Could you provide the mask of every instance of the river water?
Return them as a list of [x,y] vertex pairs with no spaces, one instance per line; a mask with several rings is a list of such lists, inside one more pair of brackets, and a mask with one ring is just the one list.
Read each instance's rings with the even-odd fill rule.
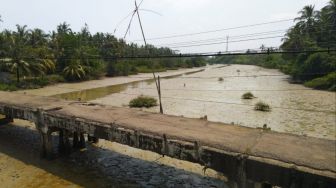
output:
[[[289,76],[285,75],[277,70],[271,69],[267,69],[256,66],[244,65],[231,65],[229,66],[208,66],[204,71],[161,79],[162,101],[164,112],[166,114],[189,117],[194,118],[198,118],[206,116],[209,121],[213,121],[252,127],[261,127],[265,124],[275,131],[297,134],[329,139],[335,139],[336,129],[336,93],[332,92],[315,90],[310,89],[298,84],[293,84],[289,83]],[[56,96],[62,98],[76,100],[88,101],[116,106],[127,106],[130,100],[140,95],[152,96],[157,98],[157,92],[154,80],[147,80],[135,82],[62,94]],[[270,105],[272,111],[268,112],[255,111],[254,106],[258,101],[263,101]],[[241,96],[248,91],[252,92],[256,98],[250,100],[242,99]],[[142,110],[154,112],[159,112],[159,108],[156,107]],[[223,77],[223,81],[218,80]]]
[[[296,84],[290,84],[287,76],[276,70],[244,65],[233,65],[229,66],[207,66],[204,71],[187,74],[172,76],[161,79],[162,99],[164,113],[174,115],[196,118],[207,116],[208,120],[253,127],[260,127],[267,124],[272,130],[296,134],[300,134],[329,139],[335,139],[336,127],[335,107],[336,95],[332,92],[312,90]],[[88,149],[75,152],[67,157],[59,156],[56,160],[48,161],[39,158],[39,136],[32,123],[16,120],[13,124],[0,126],[0,175],[1,187],[122,187],[227,187],[224,182],[225,178],[220,174],[209,169],[204,172],[203,167],[199,165],[162,156],[154,153],[133,148],[102,140],[96,145],[87,145]],[[149,74],[140,76],[149,78],[144,81],[134,81],[135,77],[131,78],[115,78],[118,79],[129,79],[130,83],[115,85],[115,81],[111,80],[111,86],[106,86],[109,79],[95,81],[96,84],[103,83],[104,87],[84,90],[79,89],[86,83],[75,84],[69,89],[70,84],[51,86],[40,90],[24,91],[28,93],[32,92],[41,95],[46,95],[50,93],[62,93],[70,90],[74,92],[55,95],[60,98],[86,101],[117,106],[127,106],[130,100],[140,95],[157,96],[156,86]],[[259,101],[264,101],[271,106],[271,112],[260,112],[254,110],[254,104]],[[257,97],[251,100],[241,100],[241,95],[247,91],[251,92]],[[159,107],[140,110],[159,112]],[[221,76],[224,81],[218,81]]]

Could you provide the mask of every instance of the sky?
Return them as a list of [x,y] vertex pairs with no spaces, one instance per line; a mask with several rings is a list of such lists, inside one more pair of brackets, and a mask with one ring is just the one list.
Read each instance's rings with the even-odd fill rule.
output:
[[[263,44],[269,47],[278,47],[281,43],[281,38],[287,29],[293,26],[294,22],[290,20],[271,24],[260,25],[252,27],[245,27],[237,29],[223,30],[223,29],[276,21],[295,18],[298,12],[306,5],[312,4],[318,10],[327,4],[329,0],[143,0],[139,10],[147,43],[159,46],[168,46],[183,53],[218,52],[222,52],[227,50],[227,35],[229,40],[228,49],[230,51],[260,48],[259,47]],[[22,25],[26,25],[30,28],[40,28],[47,32],[55,30],[57,25],[63,22],[67,22],[74,31],[79,31],[87,23],[91,33],[100,32],[114,33],[116,37],[123,38],[125,34],[130,17],[119,24],[135,7],[134,0],[31,0],[27,1],[21,0],[0,0],[0,12],[3,22],[0,22],[0,30],[7,29],[15,30],[16,24]],[[131,26],[130,32],[125,39],[128,42],[144,43],[142,39],[141,31],[137,17],[134,17]],[[185,35],[180,37],[177,37],[153,40],[153,38],[166,37],[176,35]],[[222,30],[203,34],[186,35],[185,34],[196,33],[216,30]],[[139,4],[142,0],[137,0]],[[265,32],[269,32],[266,36]],[[199,40],[207,40],[202,42]],[[189,41],[197,41],[192,43]]]

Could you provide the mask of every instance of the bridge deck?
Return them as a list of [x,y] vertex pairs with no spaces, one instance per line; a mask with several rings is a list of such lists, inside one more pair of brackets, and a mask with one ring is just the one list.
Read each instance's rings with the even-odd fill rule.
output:
[[204,121],[204,120],[179,117],[150,113],[132,109],[68,101],[46,97],[34,96],[4,92],[0,92],[0,107],[11,105],[35,110],[39,108],[48,111],[54,115],[69,116],[75,118],[79,118],[102,123],[106,126],[118,125],[120,127],[144,132],[155,135],[161,136],[165,134],[167,138],[191,142],[197,141],[199,145],[206,146],[230,152],[246,154],[250,156],[273,160],[309,169],[326,172],[329,177],[335,178],[336,170],[336,142],[333,140],[329,140],[261,130],[257,129]]

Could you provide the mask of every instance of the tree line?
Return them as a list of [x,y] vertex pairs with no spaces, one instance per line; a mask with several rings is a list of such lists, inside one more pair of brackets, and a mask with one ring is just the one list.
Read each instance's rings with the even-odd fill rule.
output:
[[[269,68],[276,68],[287,74],[291,75],[294,81],[303,82],[306,86],[318,89],[323,89],[336,90],[336,55],[334,51],[329,53],[312,53],[263,55],[230,56],[220,57],[211,59],[211,63],[245,64],[257,65]],[[332,49],[336,49],[336,0],[332,0],[320,10],[315,10],[314,5],[308,5],[298,12],[298,16],[295,20],[295,25],[289,29],[283,39],[279,50],[290,51],[308,51]],[[276,49],[262,45],[260,48],[261,51],[276,50]]]
[[121,60],[115,57],[128,56],[167,55],[173,55],[174,51],[168,48],[157,48],[152,45],[145,46],[132,43],[126,43],[124,39],[119,39],[109,33],[97,33],[91,34],[86,24],[79,32],[75,32],[71,29],[70,25],[64,22],[58,25],[56,30],[47,33],[40,29],[29,29],[25,26],[17,25],[15,31],[8,30],[6,29],[0,32],[0,75],[0,89],[5,89],[13,90],[19,88],[30,88],[39,87],[56,82],[79,81],[91,79],[96,79],[103,76],[124,76],[141,72],[164,71],[168,69],[186,68],[203,66],[206,64],[203,58],[150,59]]

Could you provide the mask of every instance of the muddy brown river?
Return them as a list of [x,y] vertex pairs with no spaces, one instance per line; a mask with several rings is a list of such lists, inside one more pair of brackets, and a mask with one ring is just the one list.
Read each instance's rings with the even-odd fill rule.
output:
[[[222,66],[207,66],[204,71],[186,70],[160,74],[168,77],[161,79],[162,99],[164,113],[173,115],[197,118],[206,116],[208,120],[233,124],[241,126],[261,127],[265,124],[273,130],[283,132],[305,135],[335,140],[336,134],[336,93],[332,92],[313,90],[297,84],[292,84],[288,82],[289,77],[276,70],[262,68],[255,66],[240,65]],[[54,161],[47,161],[39,158],[39,136],[33,124],[25,121],[16,120],[13,124],[0,126],[0,177],[1,187],[163,187],[227,187],[224,182],[225,178],[220,174],[209,169],[203,172],[203,166],[162,156],[150,152],[144,151],[110,142],[101,140],[97,145],[89,145],[87,150],[77,151],[66,157],[59,156]],[[24,91],[28,94],[34,94],[46,96],[55,96],[60,98],[86,101],[117,106],[127,106],[130,100],[140,95],[158,96],[150,73],[128,77],[123,77],[78,83],[79,84],[61,84],[36,90]],[[260,112],[254,110],[254,104],[263,100],[271,106],[271,112]],[[241,100],[241,95],[248,91],[252,92],[256,98],[249,100]],[[158,107],[140,110],[155,112],[160,111]],[[224,81],[218,81],[221,76]]]
[[[310,136],[329,139],[335,139],[336,129],[336,93],[332,92],[315,90],[310,89],[298,84],[290,84],[288,76],[276,70],[247,65],[232,65],[230,66],[208,66],[204,71],[167,78],[161,80],[162,99],[163,108],[165,114],[197,118],[206,116],[209,121],[223,122],[237,125],[253,127],[261,127],[266,124],[272,130],[276,131]],[[111,86],[68,93],[57,95],[57,97],[75,100],[79,99],[96,103],[106,104],[116,106],[127,106],[130,100],[140,95],[152,96],[157,98],[157,93],[155,83],[151,80],[147,80]],[[266,102],[271,108],[271,112],[262,112],[254,110],[254,104],[260,101]],[[241,98],[243,94],[250,91],[256,98],[249,100],[245,100]],[[159,108],[155,107],[148,109],[141,109],[146,111],[159,112]],[[218,80],[223,77],[223,81]]]

